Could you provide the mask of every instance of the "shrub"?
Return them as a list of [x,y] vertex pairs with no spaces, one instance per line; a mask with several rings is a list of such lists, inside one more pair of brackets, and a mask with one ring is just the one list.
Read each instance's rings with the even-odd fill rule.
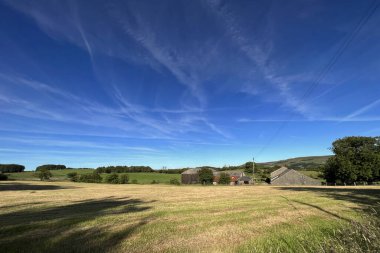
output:
[[52,177],[52,173],[46,168],[44,168],[40,169],[40,170],[36,172],[36,176],[39,178],[40,178],[41,181],[48,180]]
[[219,183],[222,184],[229,184],[231,180],[230,176],[226,173],[221,173],[220,176]]
[[107,183],[114,184],[118,184],[119,182],[119,178],[118,174],[114,173],[107,175],[105,179],[106,184]]
[[129,180],[129,178],[128,174],[123,174],[119,175],[119,183],[122,184],[127,184]]
[[71,181],[73,182],[77,182],[79,181],[79,177],[77,172],[71,172],[67,174],[67,178]]
[[180,185],[180,183],[178,179],[174,178],[170,179],[169,183],[175,185]]
[[4,181],[8,180],[8,176],[6,174],[0,173],[0,181]]
[[80,175],[79,180],[80,182],[93,183],[100,183],[101,181],[101,177],[98,172],[94,172],[92,173],[84,174]]
[[159,181],[157,180],[158,181],[154,180],[150,183],[153,184],[159,184]]
[[138,180],[137,179],[133,179],[131,183],[134,184],[138,184]]

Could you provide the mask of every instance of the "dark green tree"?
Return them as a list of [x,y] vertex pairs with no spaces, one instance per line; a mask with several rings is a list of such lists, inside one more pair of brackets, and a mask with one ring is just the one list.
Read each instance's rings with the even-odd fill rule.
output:
[[40,169],[40,170],[35,173],[37,173],[37,177],[40,178],[41,181],[48,180],[52,177],[52,173],[46,168],[44,168]]
[[107,183],[114,184],[118,184],[119,182],[119,177],[117,173],[112,173],[108,175],[107,175],[105,179],[106,184]]
[[0,164],[0,172],[7,173],[19,172],[23,172],[25,170],[25,166],[16,164]]
[[203,168],[198,171],[198,173],[199,179],[202,184],[211,184],[213,181],[213,171],[211,169],[205,168]]
[[221,173],[220,176],[219,183],[222,184],[229,184],[231,180],[230,176],[226,173]]
[[248,174],[252,174],[253,172],[253,168],[252,163],[254,162],[247,162],[246,164],[245,162],[244,168],[244,172]]
[[129,182],[129,178],[128,174],[120,174],[119,177],[119,184],[127,184]]
[[79,180],[80,182],[93,183],[100,183],[102,179],[100,175],[95,171],[96,172],[84,174],[80,175]]
[[333,144],[332,150],[335,155],[328,160],[325,166],[324,175],[327,182],[333,182],[352,183],[356,181],[361,181],[372,182],[380,179],[379,177],[380,161],[380,137],[347,137],[345,138],[336,140]]

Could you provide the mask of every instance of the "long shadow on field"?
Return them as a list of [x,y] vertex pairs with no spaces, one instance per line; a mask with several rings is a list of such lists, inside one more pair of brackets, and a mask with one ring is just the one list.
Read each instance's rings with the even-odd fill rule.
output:
[[[277,189],[289,191],[312,192],[324,197],[326,197],[337,200],[341,200],[357,204],[362,211],[372,214],[376,212],[380,212],[380,188],[376,189],[370,188],[369,189],[361,188],[357,189],[353,188],[343,188],[321,187],[278,187]],[[317,206],[312,203],[301,202],[292,200],[291,201],[310,206],[325,212],[328,212],[321,207]]]
[[0,191],[22,191],[29,190],[33,191],[38,190],[50,190],[69,189],[75,188],[77,187],[68,186],[48,185],[41,185],[22,183],[7,183],[5,184],[0,184]]
[[[2,252],[106,252],[111,250],[118,246],[122,241],[126,240],[140,227],[152,220],[152,217],[143,214],[150,209],[149,203],[138,199],[120,198],[109,198],[111,199],[90,200],[75,202],[72,204],[64,206],[33,209],[26,209],[0,215],[0,247]],[[142,213],[142,215],[134,215],[138,218],[131,219],[124,216],[133,213]]]

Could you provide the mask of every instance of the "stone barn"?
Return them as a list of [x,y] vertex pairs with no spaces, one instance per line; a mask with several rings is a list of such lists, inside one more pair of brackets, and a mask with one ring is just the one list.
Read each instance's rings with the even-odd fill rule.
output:
[[243,176],[237,179],[239,180],[237,181],[239,185],[249,184],[253,184],[253,179],[251,177],[245,176]]
[[181,180],[182,184],[195,184],[199,182],[199,178],[198,173],[199,169],[189,169],[181,173]]
[[[187,170],[182,173],[181,174],[181,180],[182,184],[195,184],[200,182],[198,172],[201,168],[193,168]],[[216,170],[211,169],[213,172],[214,177],[214,181],[217,179],[220,173],[215,171]]]
[[271,173],[270,184],[275,185],[321,185],[320,181],[309,177],[292,169],[288,169],[287,167],[282,167],[277,170]]

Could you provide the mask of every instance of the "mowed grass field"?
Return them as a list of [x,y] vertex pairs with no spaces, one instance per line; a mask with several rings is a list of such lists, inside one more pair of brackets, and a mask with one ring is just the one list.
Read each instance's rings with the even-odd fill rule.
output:
[[7,252],[330,252],[327,243],[334,241],[338,232],[347,229],[353,221],[362,221],[369,207],[378,207],[380,200],[380,187],[283,187],[261,186],[216,186],[124,185],[94,184],[62,182],[8,181],[0,183],[1,200],[0,205],[0,252]]
[[[137,180],[137,184],[150,184],[154,180],[157,182],[167,184],[169,183],[170,179],[176,179],[180,181],[182,175],[178,174],[174,174],[154,173],[124,173],[129,175],[129,181]],[[96,170],[86,169],[67,169],[63,170],[51,170],[52,176],[51,181],[63,181],[67,180],[67,174],[71,172],[76,172],[79,174],[93,173]],[[28,171],[18,173],[6,173],[10,180],[39,180],[39,178],[35,177],[34,172]],[[102,173],[104,174],[100,174],[102,178],[107,177],[105,176],[109,174]]]

